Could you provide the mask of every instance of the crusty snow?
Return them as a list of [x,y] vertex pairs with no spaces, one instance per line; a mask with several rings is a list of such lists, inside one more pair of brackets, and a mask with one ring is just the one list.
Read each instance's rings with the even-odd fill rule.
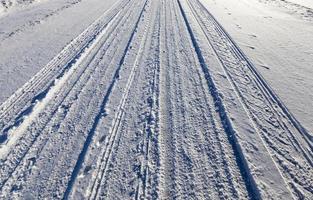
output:
[[313,199],[313,2],[308,0],[85,0],[0,0],[0,199]]

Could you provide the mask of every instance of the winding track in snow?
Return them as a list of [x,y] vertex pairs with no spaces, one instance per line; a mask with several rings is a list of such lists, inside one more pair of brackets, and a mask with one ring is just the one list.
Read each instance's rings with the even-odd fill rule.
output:
[[313,175],[312,170],[312,140],[256,70],[253,65],[217,21],[202,5],[198,0],[121,0],[83,32],[45,67],[0,107],[0,182],[1,198],[106,199],[166,199],[170,198],[191,199],[303,198],[312,196]]

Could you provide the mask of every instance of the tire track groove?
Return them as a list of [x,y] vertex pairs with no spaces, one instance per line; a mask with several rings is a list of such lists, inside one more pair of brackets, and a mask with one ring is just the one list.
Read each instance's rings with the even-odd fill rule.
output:
[[187,19],[186,15],[179,0],[177,0],[178,3],[185,22],[193,44],[201,66],[206,79],[210,89],[210,92],[215,102],[215,105],[219,111],[219,114],[222,120],[222,125],[228,136],[229,141],[231,144],[235,153],[237,162],[249,193],[249,198],[256,199],[261,198],[256,184],[252,178],[252,176],[245,159],[242,151],[235,136],[235,131],[229,118],[226,114],[227,112],[222,102],[223,102],[217,88],[214,83],[212,79],[204,58],[203,57],[199,46]]
[[[6,162],[11,162],[9,160],[15,160],[14,163],[10,164],[8,168],[4,166],[4,161],[2,165],[1,176],[1,189],[4,184],[8,180],[9,176],[8,175],[12,174],[18,165],[31,147],[37,139],[41,133],[40,132],[48,125],[49,121],[43,119],[49,119],[54,116],[58,111],[59,106],[69,94],[72,90],[74,86],[77,87],[77,82],[82,80],[82,75],[86,75],[86,70],[88,69],[89,71],[88,73],[92,72],[92,68],[83,68],[81,70],[73,71],[74,75],[75,73],[79,76],[74,76],[73,80],[67,82],[69,85],[64,92],[64,97],[63,94],[59,93],[54,100],[53,104],[51,108],[45,110],[46,111],[44,115],[41,115],[40,121],[31,122],[35,124],[39,122],[42,127],[38,128],[35,130],[29,129],[30,133],[25,135],[21,139],[22,143],[15,147],[6,159]],[[95,55],[87,55],[92,58],[87,59],[86,67],[95,59]],[[102,46],[100,41],[101,37],[98,37],[97,42],[99,42],[98,46]],[[3,175],[8,176],[8,178],[4,179]],[[46,112],[50,109],[52,112]],[[8,172],[4,172],[5,169]],[[68,76],[70,75],[65,75]],[[87,81],[90,77],[86,81]]]
[[312,177],[304,177],[296,172],[300,170],[305,174],[311,174],[312,170],[312,157],[310,140],[293,121],[290,117],[283,104],[273,92],[258,73],[250,61],[246,57],[226,32],[216,20],[198,0],[193,1],[187,1],[202,30],[206,36],[208,42],[212,47],[216,55],[222,64],[229,80],[234,87],[247,113],[255,127],[267,149],[268,153],[273,155],[272,157],[275,164],[285,181],[291,188],[296,188],[295,183],[302,188],[302,192],[293,189],[293,194],[299,197],[312,194],[312,191],[304,185],[312,185]]
[[82,33],[69,44],[52,60],[28,82],[0,106],[0,118],[1,142],[2,143],[6,141],[8,137],[7,135],[9,130],[19,125],[23,122],[23,118],[29,114],[33,109],[37,101],[41,100],[45,97],[49,90],[54,84],[54,80],[62,77],[67,70],[71,68],[71,67],[86,49],[95,39],[96,37],[119,12],[118,7],[122,8],[126,6],[127,1],[117,1],[113,8],[104,14],[92,24]]
[[[116,115],[113,124],[109,137],[106,141],[106,145],[103,153],[101,153],[102,157],[101,159],[102,163],[99,170],[100,173],[95,181],[95,182],[91,188],[92,191],[88,199],[93,199],[97,198],[99,187],[100,189],[102,177],[104,176],[113,147],[117,137],[117,133],[122,117],[124,113],[124,109],[123,108],[127,98],[131,86],[132,80],[133,82],[135,72],[138,64],[137,65],[138,60],[136,59],[135,64],[130,74],[127,85]],[[91,131],[88,135],[87,142],[84,146],[83,150],[78,160],[83,161],[87,150],[94,132],[98,125],[102,116],[105,111],[105,105],[108,100],[115,83],[118,79],[119,73],[119,69],[123,66],[124,60],[133,38],[136,30],[140,21],[147,3],[147,0],[144,3],[144,4],[138,19],[133,30],[130,39],[129,37],[128,43],[124,51],[124,54],[119,64],[119,67],[114,76],[114,78],[109,88],[108,92],[104,98],[102,105],[103,105],[100,110],[103,110],[97,116],[94,124]],[[73,178],[70,179],[73,180],[69,183],[71,183],[76,179],[77,173],[81,165],[80,161],[74,168],[74,172],[76,171]],[[67,194],[69,194],[70,189],[68,190]],[[137,55],[141,55],[142,51]],[[140,51],[142,50],[140,46]],[[71,184],[69,186],[71,189]]]

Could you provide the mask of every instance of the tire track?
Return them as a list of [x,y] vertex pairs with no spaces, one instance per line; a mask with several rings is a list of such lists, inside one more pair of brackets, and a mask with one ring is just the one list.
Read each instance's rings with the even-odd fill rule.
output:
[[[1,180],[4,181],[4,175],[8,175],[12,174],[15,169],[31,147],[36,140],[42,130],[48,125],[49,120],[53,116],[55,116],[59,109],[66,106],[62,105],[62,107],[59,106],[66,98],[73,90],[74,86],[78,87],[78,80],[87,82],[90,78],[90,73],[93,73],[94,68],[86,67],[97,57],[93,53],[89,54],[91,51],[97,52],[101,46],[104,40],[105,42],[107,38],[103,36],[99,36],[97,40],[96,47],[92,47],[93,50],[87,51],[88,56],[85,59],[85,65],[78,70],[72,70],[72,73],[67,72],[67,77],[72,76],[74,77],[73,80],[66,82],[69,86],[63,92],[58,94],[50,106],[53,107],[46,106],[47,107],[44,111],[46,112],[45,116],[47,120],[46,121],[42,120],[45,119],[42,114],[39,123],[42,123],[42,129],[37,124],[37,130],[33,129],[27,130],[31,132],[27,134],[25,132],[25,136],[21,138],[22,144],[18,144],[13,150],[6,158],[6,163],[10,163],[13,159],[19,161],[10,165],[8,170],[2,163]],[[108,35],[110,35],[110,31],[103,31]],[[76,64],[76,67],[83,64],[83,62],[78,63],[80,64]],[[32,122],[34,126],[39,121],[34,121],[36,122]],[[80,82],[82,89],[85,85],[85,83],[81,84]],[[45,106],[41,106],[39,107],[44,108]],[[2,187],[5,182],[2,182]],[[102,37],[102,43],[100,40]],[[62,85],[59,82],[58,85]],[[31,122],[32,119],[28,120]],[[79,91],[80,89],[75,90]],[[38,113],[38,111],[34,114]],[[44,137],[48,137],[47,135]]]
[[[196,111],[190,110],[185,112],[187,120],[183,123],[189,124],[188,131],[192,136],[191,140],[194,144],[189,151],[196,149],[202,153],[206,154],[206,159],[203,159],[204,155],[193,153],[193,161],[195,164],[195,180],[202,179],[205,185],[202,189],[202,193],[206,196],[200,197],[206,199],[210,197],[213,190],[208,188],[210,182],[215,181],[213,189],[214,188],[221,199],[231,196],[233,198],[248,197],[247,187],[246,189],[244,174],[240,174],[240,162],[236,161],[236,152],[233,146],[233,139],[230,137],[232,133],[229,130],[223,119],[216,110],[220,110],[220,107],[216,105],[215,93],[211,82],[205,82],[206,78],[203,73],[201,66],[202,61],[197,56],[196,52],[191,48],[186,47],[182,49],[192,49],[191,53],[186,50],[181,51],[183,54],[180,66],[186,65],[186,63],[190,63],[190,78],[194,86],[189,89],[195,93],[194,99],[188,97],[185,103],[188,110],[188,105],[189,103],[191,108],[197,108]],[[174,5],[176,24],[182,24],[179,33],[181,38],[188,37],[189,33],[184,20],[184,16],[182,15],[180,5],[176,2]],[[210,168],[215,172],[211,173],[215,176],[215,180],[210,177],[206,175]],[[182,40],[177,43],[186,43],[186,41]],[[193,46],[192,41],[190,41],[190,46]],[[191,143],[187,139],[185,143]],[[193,69],[193,65],[196,65],[195,69]],[[193,122],[197,126],[192,126]],[[211,163],[209,165],[205,163]]]
[[[136,52],[134,55],[128,55],[124,62],[133,67],[132,57],[135,57],[137,67],[135,75],[136,79],[132,81],[132,85],[123,109],[124,114],[121,118],[117,132],[118,136],[118,143],[110,149],[113,149],[107,165],[106,172],[103,173],[102,184],[99,188],[101,190],[98,194],[98,198],[118,199],[129,199],[156,198],[156,190],[151,188],[157,186],[157,181],[155,171],[157,168],[156,163],[158,162],[157,153],[148,153],[157,150],[154,138],[157,133],[154,128],[156,117],[151,115],[152,109],[154,105],[153,94],[155,90],[154,83],[154,79],[157,68],[157,32],[157,1],[151,1],[147,6],[145,17],[142,19],[145,25],[139,26],[138,32],[140,33],[134,40],[133,48],[142,50],[141,54]],[[112,100],[111,108],[119,107]],[[113,99],[119,99],[118,97]]]
[[0,106],[0,117],[1,143],[7,142],[9,130],[21,124],[26,116],[31,112],[37,101],[39,101],[43,99],[49,90],[54,84],[54,80],[63,76],[65,72],[69,69],[95,39],[96,37],[119,12],[119,8],[122,8],[126,6],[127,1],[118,1],[110,10],[105,13],[69,44],[63,50],[29,81]]
[[[127,18],[127,15],[125,15],[124,18]],[[58,131],[56,130],[55,130],[53,131]],[[99,45],[101,45],[100,43]],[[122,22],[121,21],[121,23],[122,23]],[[126,22],[126,24],[127,24],[127,23]],[[112,35],[112,37],[113,37],[113,36]],[[114,52],[113,51],[113,53],[114,53]],[[101,56],[100,55],[100,57],[101,57]],[[67,113],[67,115],[68,115],[68,114]],[[51,139],[50,138],[50,140],[51,140]]]
[[299,198],[312,195],[312,191],[308,185],[312,185],[312,178],[298,174],[300,167],[303,174],[312,174],[312,164],[311,145],[309,140],[295,121],[291,117],[290,113],[286,109],[276,95],[275,96],[264,80],[256,71],[251,63],[247,59],[213,17],[198,1],[189,1],[189,7],[193,10],[193,14],[197,20],[206,36],[209,43],[212,47],[223,66],[229,79],[234,86],[247,112],[255,126],[269,152],[273,154],[273,158],[289,186],[293,190],[293,194]]
[[[124,43],[120,41],[119,47],[117,50],[118,54],[113,53],[114,56],[112,60],[115,62],[104,64],[112,67],[111,72],[107,75],[103,77],[99,75],[95,78],[95,82],[101,78],[104,83],[100,83],[99,94],[95,93],[95,101],[97,101],[98,97],[104,97],[99,99],[99,102],[95,103],[100,107],[91,108],[87,108],[87,115],[82,117],[79,124],[84,123],[86,120],[90,125],[90,129],[86,129],[82,127],[77,126],[78,129],[83,128],[81,131],[77,130],[75,131],[85,133],[87,134],[82,139],[81,137],[81,141],[86,141],[82,146],[75,151],[75,149],[71,150],[74,154],[78,154],[80,151],[80,154],[76,163],[72,163],[74,169],[70,178],[70,182],[67,184],[68,190],[67,188],[66,195],[67,195],[72,182],[76,177],[79,167],[83,161],[83,158],[88,147],[95,133],[95,129],[99,123],[100,119],[105,115],[105,107],[115,86],[115,83],[118,82],[120,70],[123,69],[123,61],[131,40],[131,38],[135,30],[137,25],[135,20],[139,18],[139,9],[142,9],[143,1],[133,1],[136,3],[132,7],[137,9],[133,9],[135,10],[128,9],[129,12],[133,13],[131,17],[124,16],[129,20],[121,24],[126,28],[122,31],[126,31],[133,30],[130,32],[123,32],[130,35],[123,38]],[[75,119],[70,117],[67,123],[65,120],[63,131],[67,131],[66,124],[76,124]],[[79,102],[80,106],[81,107],[77,107],[75,112],[80,112],[85,103]],[[56,175],[63,174],[62,170],[56,172]],[[66,162],[66,154],[64,154],[64,160],[61,161],[61,163]],[[105,62],[111,57],[109,55],[104,58]],[[72,138],[72,142],[75,142],[76,138]],[[89,105],[95,104],[91,101]],[[105,87],[105,89],[100,89],[101,87]],[[110,81],[109,84],[105,82]],[[115,51],[114,45],[113,50]],[[121,51],[122,55],[119,54]],[[73,114],[74,116],[78,114]],[[88,117],[89,114],[91,118]],[[63,198],[67,198],[66,196]],[[46,151],[49,152],[49,150]],[[54,175],[51,176],[54,177]]]
[[152,77],[145,78],[150,81],[151,88],[148,89],[151,94],[148,98],[148,102],[149,106],[147,111],[148,115],[144,125],[143,131],[144,135],[143,148],[144,152],[143,161],[141,162],[140,179],[137,189],[136,195],[136,199],[155,199],[159,196],[157,195],[156,188],[158,184],[158,179],[157,174],[159,171],[158,163],[159,165],[159,147],[157,143],[157,137],[159,133],[158,129],[159,117],[159,104],[158,100],[159,94],[159,77],[160,65],[159,61],[160,41],[160,3],[158,2],[153,5],[156,7],[155,11],[151,11],[156,13],[156,17],[153,21],[157,20],[157,22],[154,22],[153,33],[151,40],[152,42],[150,51],[154,50],[155,56],[149,64],[153,70]]
[[248,192],[237,163],[234,150],[229,140],[227,130],[224,130],[224,125],[222,120],[216,111],[217,110],[211,88],[209,87],[201,70],[201,66],[188,33],[184,20],[177,2],[175,1],[163,1],[164,16],[161,24],[164,24],[161,36],[161,70],[160,75],[161,79],[160,108],[160,137],[159,137],[161,153],[160,192],[160,199],[176,198],[180,199],[211,199],[248,197]]
[[[146,43],[147,35],[147,31],[148,27],[146,27],[144,31],[144,37],[141,41],[137,55],[134,64],[132,68],[127,82],[126,87],[119,105],[117,110],[117,114],[115,116],[108,139],[106,139],[106,144],[103,153],[101,153],[101,164],[99,167],[96,177],[96,179],[92,185],[91,189],[91,193],[88,199],[95,199],[100,198],[99,193],[103,184],[103,178],[107,172],[109,161],[112,155],[112,151],[115,149],[114,146],[117,141],[118,135],[118,131],[123,117],[125,112],[124,109],[126,101],[127,100],[134,77],[139,64],[138,63],[143,53],[144,44]],[[136,29],[142,17],[146,7],[148,1],[145,1],[143,8],[136,23]],[[129,46],[132,41],[135,31],[134,31],[129,41]],[[124,58],[121,63],[121,65],[124,61]],[[126,55],[126,49],[125,52]]]
[[167,111],[172,110],[172,103],[171,105],[169,90],[171,90],[170,78],[170,73],[168,73],[168,68],[165,67],[170,65],[170,59],[167,54],[171,55],[172,53],[169,49],[168,37],[171,29],[167,29],[169,20],[167,13],[166,1],[162,0],[161,3],[162,8],[161,11],[161,24],[160,47],[160,90],[161,90],[159,99],[160,105],[160,134],[159,132],[160,149],[160,197],[165,199],[174,196],[172,190],[176,190],[174,182],[175,182],[175,175],[174,171],[175,167],[175,150],[176,140],[174,134],[165,134],[174,132],[173,131],[172,127],[174,127],[172,120],[168,120],[168,118],[166,115]]
[[[132,82],[134,78],[134,74],[136,70],[138,64],[136,62],[134,66],[131,70],[130,74],[128,78],[128,82],[125,87],[126,87],[125,93],[123,93],[121,104],[117,107],[120,108],[116,111],[115,118],[113,121],[112,126],[107,138],[105,140],[102,136],[101,140],[105,143],[105,147],[103,153],[99,154],[104,156],[102,157],[100,165],[99,163],[99,168],[103,167],[103,165],[105,170],[108,163],[102,161],[108,161],[111,155],[113,147],[115,144],[118,137],[118,129],[120,125],[122,118],[124,114],[124,107],[130,88]],[[88,152],[87,152],[92,144],[92,138],[94,134],[98,128],[98,126],[101,126],[101,115],[105,114],[107,108],[105,108],[107,103],[103,103],[103,113],[99,113],[99,116],[95,118],[97,119],[94,124],[92,130],[88,135],[90,136],[84,146],[83,150],[80,155],[78,161],[76,165],[70,182],[65,197],[66,199],[68,194],[69,195],[72,189],[74,183],[78,175],[82,168],[84,160]],[[125,58],[127,54],[129,49],[133,47],[131,45],[133,42],[133,38],[146,6],[147,2],[145,1],[140,13],[134,29],[133,28],[132,34],[128,41],[128,43],[124,51],[124,55],[119,63],[120,67],[125,64]],[[112,95],[113,89],[115,85],[119,78],[120,74],[117,70],[114,80],[111,84],[109,91],[104,98],[104,102],[108,102]],[[91,194],[87,194],[88,198],[93,198],[89,195],[97,195],[97,192]],[[93,182],[91,179],[89,182]],[[100,171],[99,173],[104,172]],[[126,66],[123,67],[127,68]],[[100,181],[101,183],[101,176]]]

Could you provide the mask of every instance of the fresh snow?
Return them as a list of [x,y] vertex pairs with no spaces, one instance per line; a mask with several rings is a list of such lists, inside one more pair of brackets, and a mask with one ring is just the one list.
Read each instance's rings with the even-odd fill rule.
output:
[[0,199],[312,199],[313,195],[313,108],[312,50],[313,18],[309,0],[121,0],[117,1],[85,0],[44,0],[5,8],[0,19]]
[[[309,18],[302,18],[296,13],[291,14],[289,9],[275,5],[271,7],[258,1],[269,2],[275,1],[280,2],[280,0],[234,0],[236,1],[221,0],[217,1],[213,0],[201,0],[207,8],[220,22],[250,59],[265,78],[265,79],[310,134],[313,135],[313,43],[313,9]],[[295,2],[303,2],[300,0],[292,0]]]

